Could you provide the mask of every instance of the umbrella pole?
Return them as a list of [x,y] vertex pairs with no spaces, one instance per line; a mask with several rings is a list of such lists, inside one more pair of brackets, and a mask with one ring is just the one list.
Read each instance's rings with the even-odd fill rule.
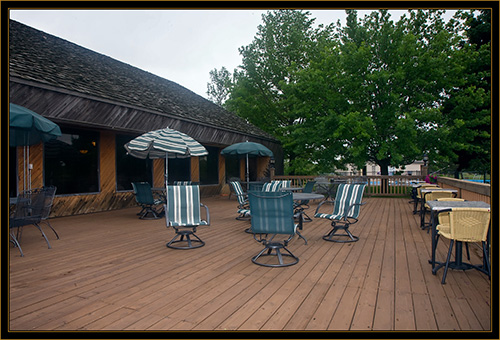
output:
[[249,161],[248,154],[246,154],[246,175],[247,189],[247,193],[249,189],[249,163],[248,165]]
[[165,189],[167,189],[168,183],[168,152],[166,152],[165,163]]

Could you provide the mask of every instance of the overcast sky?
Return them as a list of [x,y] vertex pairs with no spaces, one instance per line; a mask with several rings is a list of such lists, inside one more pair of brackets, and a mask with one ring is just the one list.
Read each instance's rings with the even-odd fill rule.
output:
[[[206,98],[207,84],[210,80],[209,74],[210,70],[224,66],[231,72],[242,62],[237,48],[250,44],[257,32],[257,26],[263,22],[261,16],[266,10],[105,10],[42,10],[11,9],[10,18],[32,27],[108,56],[175,82]],[[316,24],[329,24],[340,19],[345,23],[345,10],[310,10],[312,18],[316,18]],[[391,11],[395,22],[404,11]],[[357,17],[362,17],[370,11],[360,11]]]

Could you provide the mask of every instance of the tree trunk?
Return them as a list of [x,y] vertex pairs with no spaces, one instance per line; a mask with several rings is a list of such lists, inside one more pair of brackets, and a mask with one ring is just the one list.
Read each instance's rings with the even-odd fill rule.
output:
[[[388,171],[389,161],[387,160],[381,160],[378,164],[380,167],[382,176],[388,176]],[[382,194],[389,193],[389,182],[387,178],[382,178],[381,181],[381,192]]]

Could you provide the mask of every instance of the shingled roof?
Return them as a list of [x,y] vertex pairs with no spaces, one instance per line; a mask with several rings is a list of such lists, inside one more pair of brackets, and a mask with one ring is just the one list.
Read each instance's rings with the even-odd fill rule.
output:
[[[215,130],[266,140],[271,143],[280,144],[275,138],[239,117],[178,84],[122,62],[12,20],[10,20],[9,46],[11,92],[16,90],[15,84],[37,88],[42,88],[72,96],[120,107],[120,109],[103,108],[91,110],[69,110],[69,101],[52,108],[52,113],[48,115],[56,121],[67,121],[97,124],[104,128],[139,132],[143,132],[163,127],[157,125],[174,120],[182,121],[215,129],[209,134],[213,134]],[[10,99],[16,98],[13,92]]]

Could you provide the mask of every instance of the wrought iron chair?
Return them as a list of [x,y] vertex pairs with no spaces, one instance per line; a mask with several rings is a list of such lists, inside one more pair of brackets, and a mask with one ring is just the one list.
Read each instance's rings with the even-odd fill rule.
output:
[[151,186],[148,182],[133,182],[132,184],[135,196],[136,202],[140,205],[142,209],[138,214],[140,219],[156,219],[161,218],[161,211],[158,211],[155,207],[164,203],[162,199],[154,197],[153,192]]
[[[300,200],[302,201],[294,202],[294,213],[296,214],[301,213],[303,216],[304,222],[309,222],[313,220],[305,213],[305,209],[309,209],[309,201],[311,200]],[[312,193],[313,190],[315,185],[316,181],[308,181],[305,186],[302,190],[303,193]]]
[[[265,246],[257,255],[252,258],[252,262],[259,265],[269,267],[281,267],[290,266],[298,263],[299,258],[292,253],[287,248],[288,244],[296,234],[307,243],[307,241],[300,233],[297,229],[302,229],[302,217],[299,218],[299,223],[295,224],[294,218],[292,193],[288,192],[249,192],[249,199],[252,212],[251,227],[254,237],[254,239]],[[285,239],[281,241],[283,234]],[[280,238],[280,241],[274,240]]]
[[[208,206],[203,205],[200,201],[199,185],[183,185],[181,186],[167,186],[167,202],[164,206],[166,221],[166,226],[174,229],[176,234],[173,239],[166,244],[167,247],[175,249],[190,249],[202,247],[206,244],[195,234],[198,226],[202,226],[210,225],[210,218]],[[206,219],[202,219],[200,207],[204,207],[206,212]]]
[[[455,269],[463,270],[474,268],[484,273],[490,277],[491,273],[489,259],[489,254],[487,242],[490,223],[490,209],[486,208],[454,208],[443,211],[440,211],[438,217],[439,223],[436,228],[438,232],[436,238],[436,247],[440,236],[450,239],[450,243],[446,261],[433,269],[433,274],[436,274],[437,270],[443,266],[445,267],[442,279],[442,284],[445,284],[446,276],[450,265]],[[473,265],[469,263],[461,263],[461,247],[462,243],[466,244],[470,242],[481,242],[483,254],[483,265]],[[450,262],[452,252],[455,242],[457,243],[456,262]]]
[[[40,225],[43,217],[44,211],[49,201],[50,205],[52,201],[52,188],[48,187],[47,188],[35,189],[22,192],[18,195],[16,205],[12,217],[9,218],[9,225],[11,241],[19,250],[22,257],[24,256],[19,242],[20,234],[22,231],[22,227],[30,225],[34,225],[41,233],[47,244],[50,250],[51,246],[47,238]],[[12,232],[14,228],[18,229],[16,233]]]
[[60,238],[58,234],[54,228],[52,226],[48,220],[53,203],[56,191],[56,187],[55,186],[51,186],[49,187],[45,187],[46,192],[46,196],[44,208],[42,214],[42,222],[46,223],[49,227],[54,233],[57,239],[59,239]]
[[250,218],[250,210],[249,206],[248,197],[246,193],[242,190],[241,183],[237,181],[232,181],[230,183],[237,198],[238,204],[237,211],[239,215],[235,218],[238,220],[249,220]]
[[[331,221],[332,230],[327,234],[323,236],[323,239],[327,241],[344,243],[347,242],[355,242],[359,240],[359,237],[353,235],[349,230],[349,226],[357,222],[360,211],[360,206],[366,203],[362,203],[362,198],[366,184],[339,184],[334,201],[333,211],[331,214],[318,212],[324,204],[331,204],[331,202],[325,201],[321,202],[318,206],[315,213],[315,217],[327,219]],[[344,233],[338,234],[339,229],[344,231]],[[341,239],[341,237],[348,237],[348,240]]]

